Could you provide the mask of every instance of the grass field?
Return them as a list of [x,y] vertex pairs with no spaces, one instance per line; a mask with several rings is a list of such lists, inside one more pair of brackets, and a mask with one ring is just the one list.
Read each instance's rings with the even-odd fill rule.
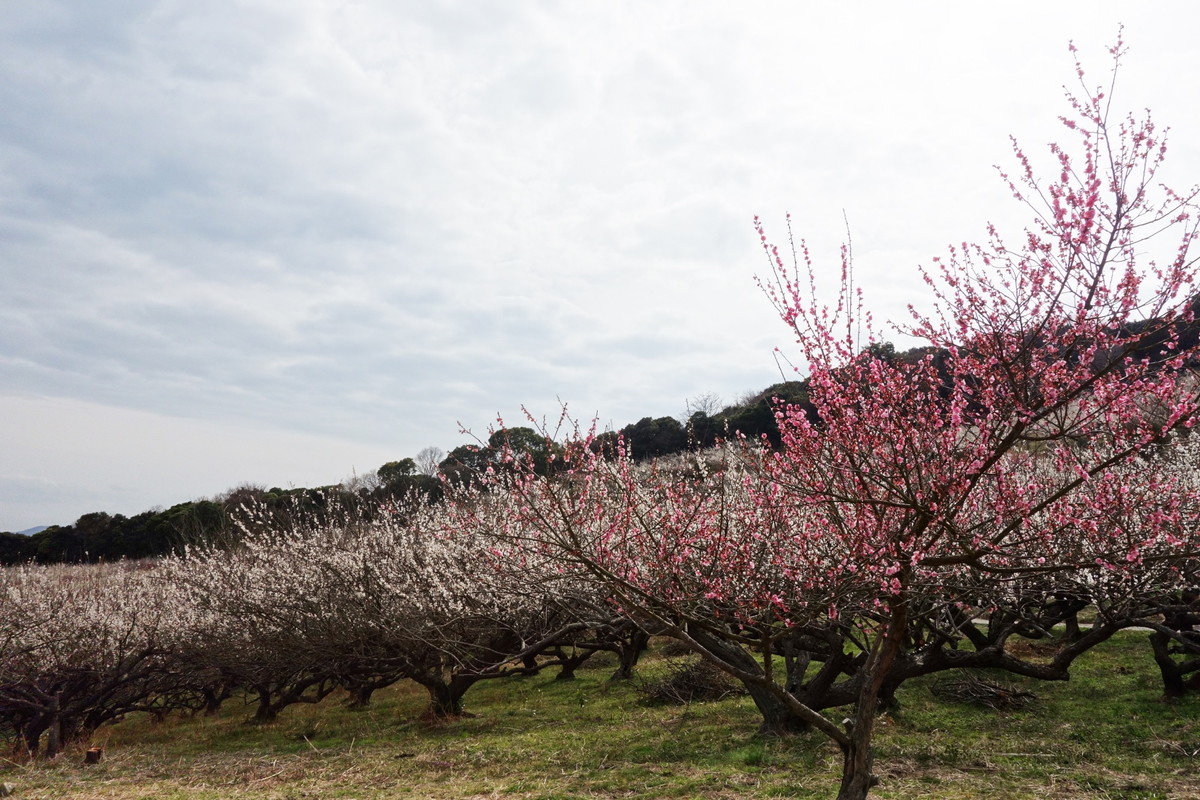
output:
[[[335,697],[317,706],[290,707],[272,726],[246,725],[251,709],[231,700],[217,718],[172,719],[160,724],[139,717],[99,731],[93,742],[106,750],[101,764],[84,768],[81,746],[69,750],[53,764],[0,761],[0,781],[14,784],[16,799],[161,800],[384,798],[827,798],[835,793],[839,774],[838,751],[817,734],[767,742],[756,737],[757,712],[744,696],[682,707],[644,706],[634,685],[607,682],[613,665],[596,661],[572,682],[556,682],[551,675],[480,684],[466,698],[478,716],[432,726],[417,720],[426,703],[424,691],[406,684],[378,694],[371,709],[351,712]],[[928,680],[912,682],[900,692],[901,710],[880,720],[877,769],[884,781],[873,795],[882,798],[1108,798],[1115,800],[1200,797],[1200,698],[1165,704],[1144,634],[1129,633],[1083,658],[1069,683],[1018,683],[1035,691],[1038,700],[1027,710],[999,712],[934,700]],[[666,667],[655,655],[644,662],[644,677]]]

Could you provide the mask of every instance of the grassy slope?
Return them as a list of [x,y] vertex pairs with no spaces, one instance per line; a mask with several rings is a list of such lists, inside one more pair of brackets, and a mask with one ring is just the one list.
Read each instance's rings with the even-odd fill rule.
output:
[[[99,732],[94,743],[106,747],[102,765],[84,768],[79,747],[52,764],[23,765],[0,761],[0,781],[16,784],[18,798],[213,800],[220,798],[541,798],[705,798],[830,797],[839,777],[837,751],[817,735],[766,743],[755,738],[756,712],[745,697],[679,708],[641,706],[632,686],[607,683],[610,667],[597,665],[572,682],[555,682],[549,675],[487,684],[474,688],[467,701],[481,715],[432,728],[416,720],[425,703],[424,693],[407,684],[379,694],[373,709],[350,712],[333,698],[318,706],[289,707],[274,726],[244,725],[249,710],[233,702],[215,719],[129,720]],[[1030,684],[1040,699],[1031,710],[1003,713],[937,703],[930,695],[928,682],[915,681],[901,692],[902,711],[881,719],[877,770],[885,780],[874,795],[883,798],[1106,798],[1125,800],[1200,797],[1200,699],[1163,704],[1145,634],[1129,634],[1083,660],[1069,684]],[[652,658],[643,671],[652,674],[657,665]]]

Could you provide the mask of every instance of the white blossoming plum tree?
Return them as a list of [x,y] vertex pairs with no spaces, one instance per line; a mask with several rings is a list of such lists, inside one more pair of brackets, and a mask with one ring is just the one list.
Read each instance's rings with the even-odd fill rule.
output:
[[[320,702],[338,685],[350,690],[355,705],[367,704],[373,691],[405,678],[418,682],[430,693],[430,715],[442,717],[463,714],[463,695],[480,680],[534,672],[569,660],[571,653],[557,646],[604,622],[580,618],[580,605],[546,593],[527,564],[516,573],[495,559],[485,511],[489,497],[468,486],[453,491],[455,502],[430,504],[423,498],[363,515],[362,510],[327,506],[319,516],[293,515],[291,524],[280,526],[281,514],[270,512],[271,524],[252,528],[232,550],[193,551],[165,568],[173,582],[187,588],[192,603],[201,610],[189,660],[205,673],[225,676],[231,684],[248,688],[257,696],[256,720],[268,722],[293,703]],[[472,530],[458,525],[448,511],[451,506],[471,509],[477,524]]]
[[53,759],[68,742],[87,739],[97,728],[133,711],[151,709],[155,699],[175,689],[175,676],[166,661],[176,642],[171,613],[174,592],[155,577],[152,570],[126,565],[106,566],[8,567],[0,577],[0,720],[16,735],[19,746],[30,754]]

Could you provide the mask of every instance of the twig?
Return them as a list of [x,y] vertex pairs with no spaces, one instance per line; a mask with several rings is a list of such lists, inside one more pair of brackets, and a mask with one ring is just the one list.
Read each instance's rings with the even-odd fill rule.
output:
[[285,770],[281,769],[276,772],[270,775],[257,779],[253,780],[248,783],[252,784],[257,783],[269,780],[282,774]]

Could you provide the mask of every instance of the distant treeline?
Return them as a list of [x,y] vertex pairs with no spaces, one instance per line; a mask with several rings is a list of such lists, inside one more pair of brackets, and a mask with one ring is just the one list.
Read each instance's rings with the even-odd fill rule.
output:
[[38,563],[89,563],[154,557],[182,551],[186,546],[234,541],[246,531],[270,523],[258,517],[251,517],[243,512],[245,508],[266,509],[275,514],[319,514],[335,497],[343,503],[384,502],[394,496],[414,490],[440,495],[440,482],[427,476],[410,476],[386,486],[379,486],[369,491],[339,485],[314,489],[292,489],[240,487],[216,498],[181,503],[164,510],[151,510],[130,517],[102,512],[86,513],[72,525],[53,526],[30,536],[0,532],[0,564],[9,565],[32,561]]
[[[273,509],[277,514],[318,513],[336,499],[338,507],[376,506],[417,491],[436,501],[441,495],[441,479],[468,480],[472,474],[498,463],[504,448],[528,455],[544,470],[550,465],[550,444],[543,435],[525,426],[496,431],[485,443],[456,447],[437,466],[436,475],[422,474],[411,457],[385,464],[374,472],[344,484],[316,488],[268,489],[241,486],[215,498],[180,503],[165,510],[149,510],[131,517],[97,511],[83,515],[72,525],[53,526],[30,536],[0,531],[0,564],[37,563],[82,563],[153,557],[180,551],[184,546],[236,540],[244,530],[270,522],[246,517],[244,508]],[[746,400],[710,414],[707,410],[694,410],[683,420],[672,417],[644,418],[617,431],[606,432],[597,439],[601,445],[615,445],[619,435],[635,459],[642,460],[681,452],[690,448],[711,447],[719,437],[737,433],[778,443],[773,397],[788,403],[806,402],[805,384],[793,380],[773,385]]]

